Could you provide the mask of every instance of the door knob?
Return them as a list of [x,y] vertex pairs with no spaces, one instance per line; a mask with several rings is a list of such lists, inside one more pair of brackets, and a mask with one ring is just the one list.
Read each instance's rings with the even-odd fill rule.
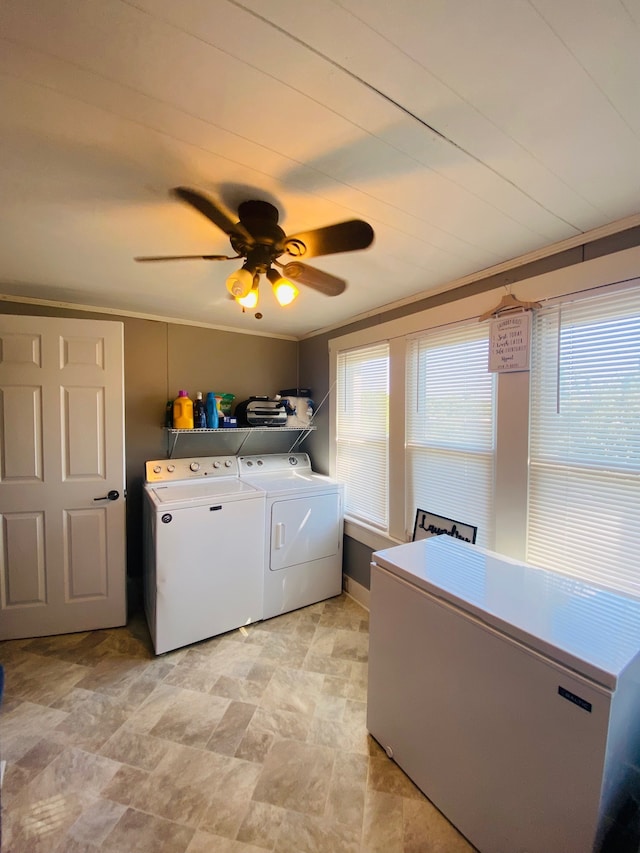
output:
[[117,490],[111,490],[104,496],[94,498],[94,501],[107,500],[114,501],[118,499],[120,495]]

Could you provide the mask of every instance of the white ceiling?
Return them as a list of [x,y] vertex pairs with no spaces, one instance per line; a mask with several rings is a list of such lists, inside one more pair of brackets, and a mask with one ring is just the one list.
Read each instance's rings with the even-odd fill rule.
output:
[[[442,289],[458,278],[640,212],[640,0],[335,0],[1,0],[0,11],[0,293],[97,306],[247,330],[299,336],[405,298]],[[281,309],[262,283],[259,321],[230,300],[223,283],[238,261],[135,264],[134,255],[230,253],[228,238],[196,211],[168,195],[172,186],[198,188],[234,213],[240,200],[259,197],[277,204],[287,234],[356,217],[367,220],[377,233],[368,251],[314,258],[311,264],[348,280],[346,293],[331,299],[303,287],[295,305]]]

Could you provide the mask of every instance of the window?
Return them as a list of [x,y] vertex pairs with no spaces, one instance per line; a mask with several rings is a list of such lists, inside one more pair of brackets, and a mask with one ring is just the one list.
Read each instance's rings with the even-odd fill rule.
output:
[[388,422],[389,400],[389,348],[387,343],[337,353],[336,451],[336,474],[338,479],[345,483],[345,511],[348,516],[385,531],[388,526]]
[[[345,482],[349,503],[345,524],[346,535],[376,551],[411,539],[416,507],[478,527],[477,544],[509,557],[565,572],[571,577],[579,577],[640,596],[640,572],[635,568],[640,547],[640,279],[634,278],[640,261],[640,248],[519,282],[517,297],[545,304],[533,314],[531,371],[487,373],[489,325],[476,319],[496,305],[496,292],[476,294],[338,336],[329,342],[332,396],[331,472]],[[367,399],[386,400],[384,412],[373,427],[373,405],[347,421],[356,384],[369,382],[366,371],[385,365]],[[340,427],[335,429],[337,407]]]
[[407,530],[412,528],[417,507],[479,527],[476,543],[489,548],[493,543],[494,395],[494,376],[488,372],[488,325],[474,322],[435,329],[409,341],[407,351],[406,492]]
[[530,465],[527,561],[640,595],[640,575],[637,566],[640,543],[640,288],[542,309],[534,319],[531,386]]

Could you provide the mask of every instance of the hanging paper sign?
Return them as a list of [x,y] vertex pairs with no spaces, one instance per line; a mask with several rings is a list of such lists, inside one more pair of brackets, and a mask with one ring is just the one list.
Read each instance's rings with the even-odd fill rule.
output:
[[531,312],[526,310],[525,312],[497,318],[491,321],[489,340],[489,372],[500,372],[523,371],[529,370],[530,364],[530,346]]

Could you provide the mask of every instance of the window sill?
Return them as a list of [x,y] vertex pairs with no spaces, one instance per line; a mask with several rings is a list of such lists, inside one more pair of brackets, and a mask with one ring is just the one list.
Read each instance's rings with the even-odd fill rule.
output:
[[387,534],[366,525],[361,522],[352,520],[345,518],[344,527],[344,533],[348,536],[372,549],[374,551],[380,550],[395,546],[405,542],[392,538]]

